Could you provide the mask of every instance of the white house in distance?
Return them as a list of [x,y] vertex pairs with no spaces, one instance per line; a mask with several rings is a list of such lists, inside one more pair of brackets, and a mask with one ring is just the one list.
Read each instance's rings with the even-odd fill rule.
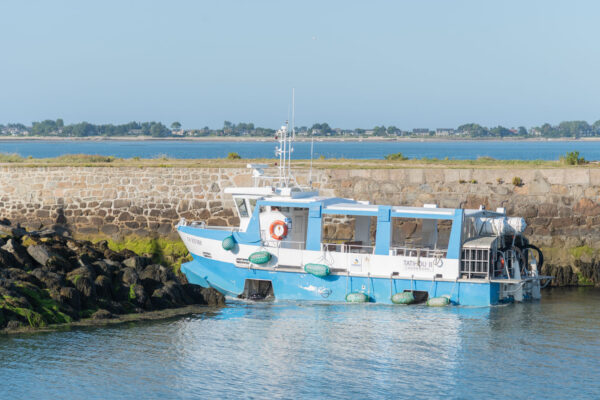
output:
[[412,134],[418,136],[429,136],[430,132],[429,129],[423,128],[416,128],[418,129],[413,129]]
[[435,135],[438,136],[450,136],[455,134],[455,130],[454,129],[446,128],[437,128],[435,132]]

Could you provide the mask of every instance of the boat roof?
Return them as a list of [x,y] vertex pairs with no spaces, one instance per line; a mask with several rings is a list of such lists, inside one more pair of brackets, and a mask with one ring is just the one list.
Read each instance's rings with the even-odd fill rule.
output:
[[[439,208],[434,204],[426,204],[422,207],[379,205],[371,204],[367,201],[358,201],[353,199],[334,197],[319,196],[318,192],[292,188],[277,188],[266,186],[268,187],[225,188],[226,193],[239,196],[250,196],[258,198],[259,204],[282,207],[297,207],[308,208],[319,207],[324,214],[367,215],[376,216],[383,210],[389,210],[391,216],[405,216],[409,215],[413,217],[451,219],[459,209],[451,208]],[[500,209],[495,212],[482,209],[464,209],[464,215],[470,217],[497,217],[505,215],[504,210]]]

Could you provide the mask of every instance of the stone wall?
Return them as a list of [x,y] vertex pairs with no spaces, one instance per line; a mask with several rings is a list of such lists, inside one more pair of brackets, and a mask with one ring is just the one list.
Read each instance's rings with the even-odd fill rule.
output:
[[[246,186],[251,184],[250,170],[234,169],[107,167],[5,167],[0,167],[0,215],[30,228],[57,223],[68,225],[73,231],[82,235],[106,235],[116,237],[132,235],[174,235],[173,226],[181,218],[206,221],[211,225],[235,225],[238,221],[234,214],[231,197],[224,194],[223,189],[230,186]],[[544,247],[551,262],[575,265],[576,262],[592,263],[600,246],[600,168],[502,169],[467,168],[453,169],[432,168],[394,169],[334,169],[313,171],[314,186],[324,195],[333,195],[371,201],[376,204],[421,205],[435,202],[441,207],[476,208],[483,204],[489,209],[505,207],[509,214],[526,217],[529,232],[534,242]],[[306,182],[308,171],[296,171],[299,183]],[[512,182],[515,177],[522,179],[522,185],[516,187]]]

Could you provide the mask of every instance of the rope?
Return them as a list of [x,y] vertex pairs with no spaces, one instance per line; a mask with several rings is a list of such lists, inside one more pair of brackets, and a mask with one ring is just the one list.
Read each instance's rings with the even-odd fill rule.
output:
[[[435,274],[432,281],[432,284],[429,291],[431,293],[433,289],[434,285],[436,282],[435,278],[436,280]],[[434,296],[432,297],[435,297],[435,292],[434,294],[433,292]]]
[[458,280],[458,278],[456,278],[454,283],[453,284],[452,289],[450,295],[450,300],[452,299],[453,293]]
[[347,270],[346,288],[346,296],[347,296],[349,292],[348,291],[349,275],[349,270]]

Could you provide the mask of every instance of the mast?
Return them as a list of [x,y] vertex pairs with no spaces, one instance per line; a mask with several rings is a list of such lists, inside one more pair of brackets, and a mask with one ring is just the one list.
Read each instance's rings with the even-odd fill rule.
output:
[[[292,116],[291,120],[292,122],[291,133],[290,131],[289,120],[286,120],[285,124],[276,132],[276,138],[279,142],[279,146],[277,147],[275,152],[279,157],[279,165],[278,163],[279,174],[278,178],[280,187],[287,187],[293,182],[291,171],[291,154],[293,151],[292,142],[295,138],[295,128],[294,124],[295,120],[294,100],[294,89],[292,95]],[[288,118],[289,116],[289,108],[288,110]]]
[[293,152],[292,143],[295,139],[295,90],[293,87],[292,92],[292,119],[291,130],[292,128],[291,137],[288,146],[288,178],[291,178],[291,153]]

